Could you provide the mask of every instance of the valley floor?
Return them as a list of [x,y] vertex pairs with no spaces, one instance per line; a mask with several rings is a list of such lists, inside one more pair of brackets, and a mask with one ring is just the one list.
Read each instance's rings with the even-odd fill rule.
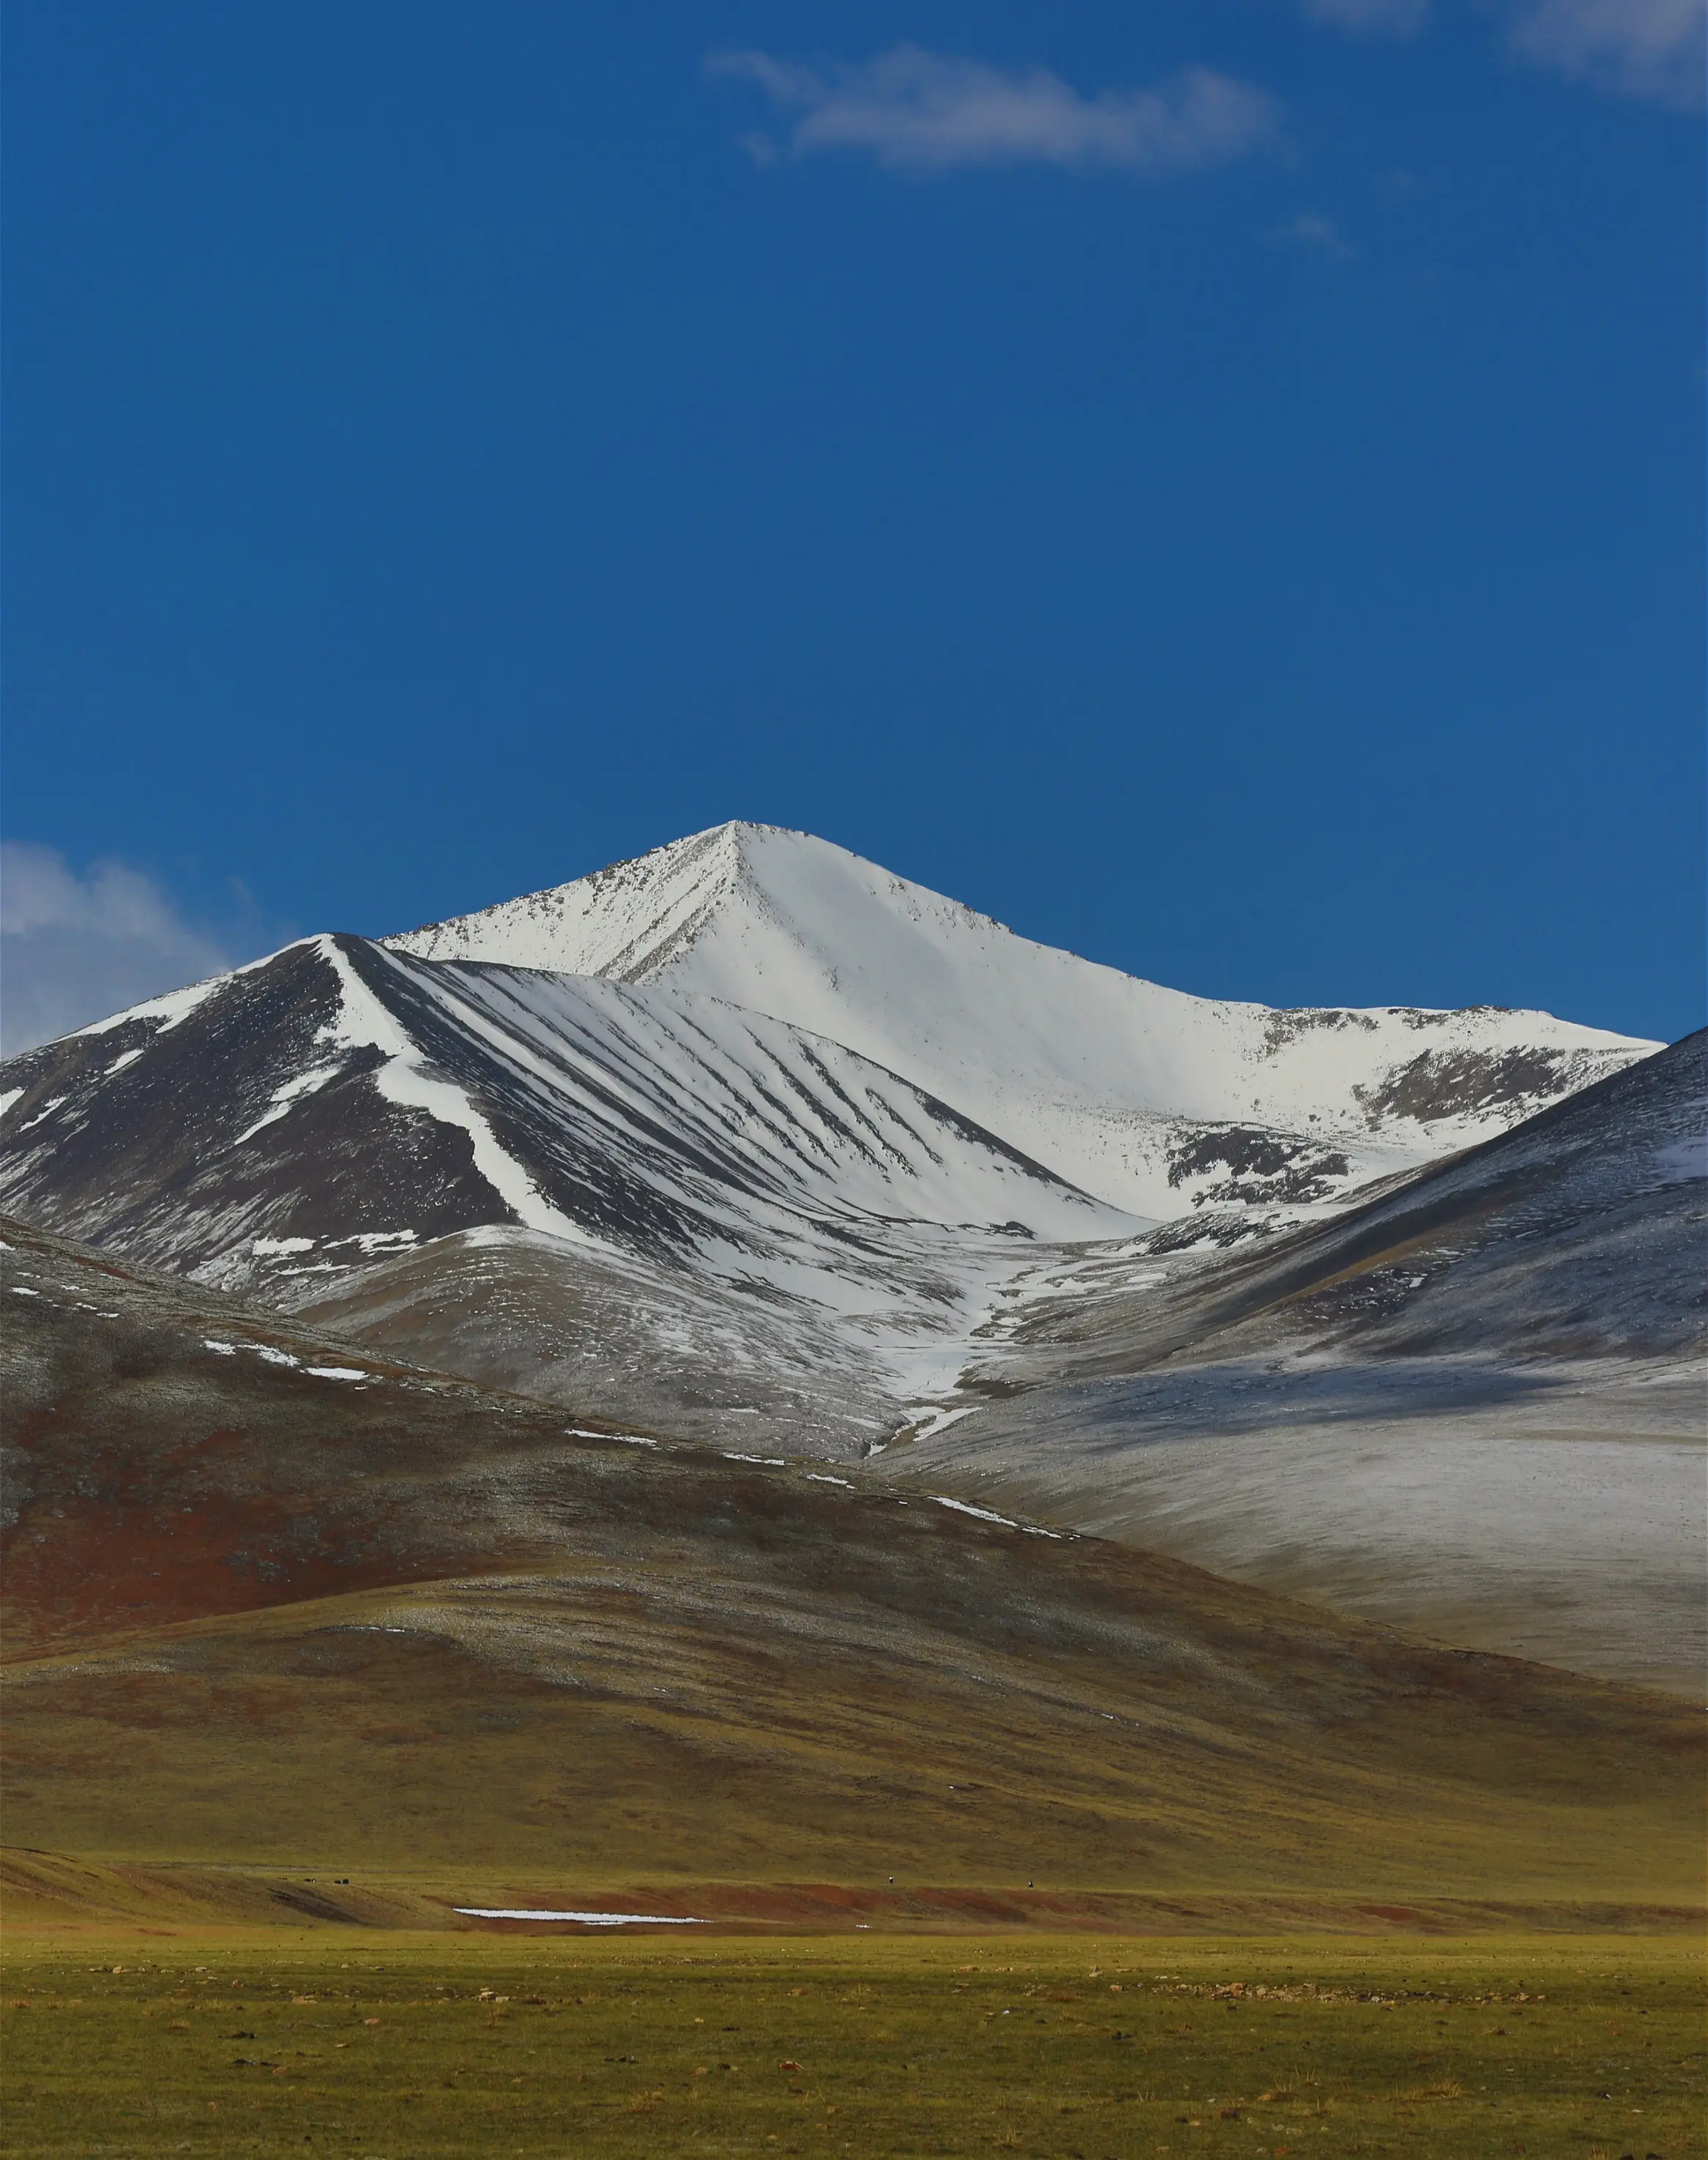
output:
[[972,2155],[1005,2152],[1083,2160],[1160,2155],[1570,2156],[1570,2160],[1703,2155],[1702,1972],[1698,1935],[1499,1936],[1469,1940],[1301,1936],[1221,1939],[973,1934],[765,1939],[411,1934],[351,1929],[100,1929],[60,1923],[12,1931],[3,1954],[7,2150],[23,2157],[301,2155],[417,2160],[417,2156],[739,2154]]

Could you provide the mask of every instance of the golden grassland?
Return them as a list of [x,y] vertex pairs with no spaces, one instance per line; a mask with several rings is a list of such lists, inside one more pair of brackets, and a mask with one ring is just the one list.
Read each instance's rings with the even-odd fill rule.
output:
[[334,1929],[43,1932],[24,1927],[3,1951],[8,2151],[18,2156],[332,2154],[342,2160],[418,2160],[418,2156],[737,2154],[1048,2155],[1067,2160],[1275,2154],[1689,2159],[1706,2152],[1700,1941],[1648,1936],[1410,1941],[1316,1936],[1218,1940],[1046,1935],[755,1939],[404,1934]]

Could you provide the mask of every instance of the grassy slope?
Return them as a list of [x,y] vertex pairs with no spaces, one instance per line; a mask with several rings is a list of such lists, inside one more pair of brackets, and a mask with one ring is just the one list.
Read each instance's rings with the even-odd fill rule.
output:
[[1264,1643],[1277,1692],[1293,1680],[1320,1698],[1317,1715],[1287,1715],[1249,1686],[1148,1672],[1140,1659],[1082,1644],[1046,1653],[913,1627],[905,1646],[791,1638],[791,1613],[681,1601],[663,1570],[653,1583],[511,1576],[311,1602],[156,1635],[106,1656],[36,1661],[13,1674],[7,1759],[8,1837],[27,1846],[350,1872],[430,1869],[445,1880],[545,1886],[553,1895],[640,1880],[985,1883],[1056,1888],[1685,1903],[1698,1888],[1694,1776],[1667,1715],[1568,1686],[1551,1700],[1521,1668],[1475,1675],[1463,1695],[1438,1657],[1389,1651],[1395,1708],[1367,1701],[1341,1723],[1323,1714],[1321,1638]]
[[564,1892],[637,1882],[910,1882],[1203,1897],[1556,1901],[1567,1907],[1700,1903],[1700,1721],[1679,1704],[1508,1661],[1423,1646],[1106,1543],[1028,1536],[871,1483],[850,1488],[702,1451],[566,1438],[562,1413],[376,1363],[361,1388],[205,1344],[265,1341],[310,1363],[350,1354],[13,1227],[7,1264],[36,1295],[13,1301],[12,1426],[6,1825],[12,1842],[101,1855],[367,1875],[429,1871],[435,1895],[476,1881]]

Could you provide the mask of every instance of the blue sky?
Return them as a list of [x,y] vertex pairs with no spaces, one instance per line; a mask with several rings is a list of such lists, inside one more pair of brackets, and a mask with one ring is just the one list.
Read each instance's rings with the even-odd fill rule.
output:
[[1184,989],[1280,1003],[1503,1002],[1665,1037],[1703,1020],[1703,162],[1700,0],[1083,0],[1080,6],[547,3],[13,0],[8,13],[7,789],[9,981],[59,1024],[308,930],[388,931],[560,880],[734,815],[811,828],[1044,938]]

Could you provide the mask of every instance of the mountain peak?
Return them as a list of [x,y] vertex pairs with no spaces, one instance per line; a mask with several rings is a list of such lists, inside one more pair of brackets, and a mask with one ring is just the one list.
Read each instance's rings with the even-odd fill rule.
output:
[[834,856],[847,852],[805,833],[750,821],[730,820],[601,868],[578,879],[386,939],[392,948],[432,959],[497,958],[508,963],[631,982],[646,979],[690,947],[719,908],[745,887],[756,888],[755,866],[778,841]]
[[[579,879],[382,940],[392,948],[430,959],[482,959],[635,983],[677,968],[718,923],[726,924],[735,943],[748,946],[755,937],[823,949],[834,974],[838,953],[852,937],[857,947],[888,942],[898,920],[916,927],[930,922],[941,936],[1013,934],[964,905],[896,875],[846,849],[802,830],[733,819],[596,870]],[[688,985],[745,1003],[745,998],[710,981]]]
[[1415,1159],[1487,1135],[1651,1048],[1537,1014],[1424,1013],[1399,1008],[1295,1012],[1192,997],[1021,937],[987,916],[810,833],[733,820],[563,885],[387,941],[425,960],[477,961],[607,979],[722,1000],[847,1046],[962,1111],[1082,1188],[1146,1216],[1169,1215],[1191,1199],[1268,1205],[1316,1202]]

